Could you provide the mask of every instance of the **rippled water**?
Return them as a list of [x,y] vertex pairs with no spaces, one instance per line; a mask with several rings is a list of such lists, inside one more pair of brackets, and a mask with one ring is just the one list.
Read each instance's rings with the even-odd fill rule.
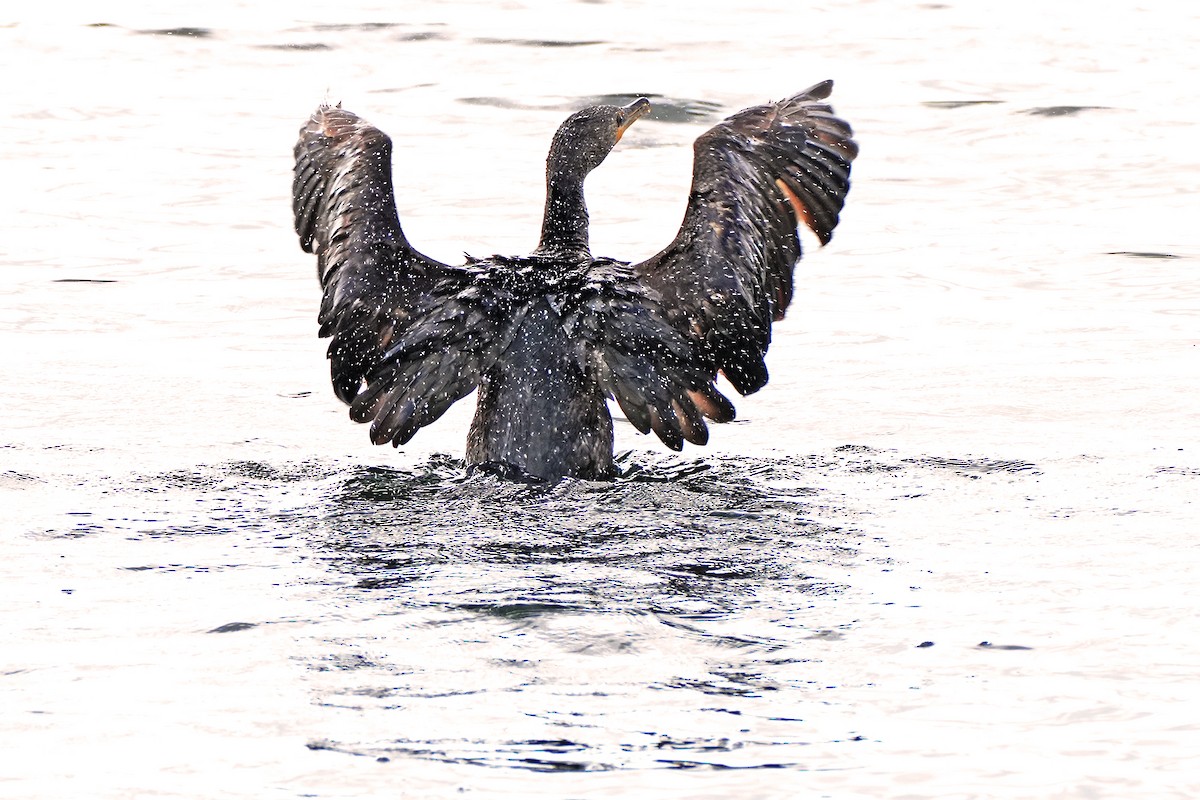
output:
[[[349,6],[309,0],[280,13],[233,1],[182,11],[130,3],[21,9],[0,17],[0,62],[10,79],[1,120],[0,283],[0,631],[0,797],[1029,797],[1196,797],[1200,727],[1193,712],[1200,428],[1200,243],[1195,232],[1200,15],[1184,3],[1117,4],[1088,10],[1023,1],[1000,4],[847,2],[806,9],[790,4],[421,3]],[[300,123],[322,98],[337,99],[393,134],[401,220],[416,246],[439,259],[528,251],[538,234],[545,146],[566,113],[595,99],[647,94],[656,106],[588,182],[595,251],[624,259],[648,257],[674,234],[686,192],[692,139],[724,114],[828,78],[863,147],[844,220],[832,244],[804,260],[790,317],[777,328],[768,388],[739,402],[739,422],[714,428],[711,445],[672,456],[620,421],[621,480],[524,486],[465,474],[460,461],[470,408],[458,408],[400,452],[372,447],[332,397],[317,328],[314,268],[289,229],[290,149]]]

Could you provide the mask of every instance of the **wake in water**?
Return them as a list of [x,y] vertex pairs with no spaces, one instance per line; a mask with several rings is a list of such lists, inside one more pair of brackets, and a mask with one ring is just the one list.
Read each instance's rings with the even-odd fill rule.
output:
[[213,619],[199,631],[228,648],[271,643],[300,667],[315,706],[354,714],[353,728],[330,727],[310,732],[309,749],[370,757],[550,770],[803,766],[809,747],[853,747],[858,733],[813,716],[848,677],[831,672],[827,653],[845,648],[872,596],[855,587],[864,574],[888,574],[887,543],[863,530],[864,515],[833,486],[866,479],[873,487],[1036,473],[1033,464],[1007,460],[916,457],[849,446],[821,456],[681,460],[640,453],[621,455],[615,482],[562,481],[521,484],[484,473],[469,473],[463,461],[439,455],[406,470],[333,462],[235,462],[105,483],[91,507],[40,537],[80,539],[123,552],[121,568],[167,592],[232,583],[265,598],[283,592],[281,612],[250,604],[236,617]]

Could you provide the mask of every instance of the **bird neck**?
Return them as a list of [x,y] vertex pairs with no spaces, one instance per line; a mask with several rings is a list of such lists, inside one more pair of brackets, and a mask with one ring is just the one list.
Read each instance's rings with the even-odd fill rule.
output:
[[570,255],[590,257],[588,216],[583,191],[583,177],[549,170],[547,178],[547,196],[540,241],[535,253],[543,255]]

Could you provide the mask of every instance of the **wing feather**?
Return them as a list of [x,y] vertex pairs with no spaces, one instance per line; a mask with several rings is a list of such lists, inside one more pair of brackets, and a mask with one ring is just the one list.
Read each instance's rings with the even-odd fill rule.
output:
[[355,422],[370,422],[371,441],[376,444],[405,445],[421,428],[439,419],[451,405],[476,390],[483,376],[510,345],[527,312],[531,298],[506,286],[503,281],[488,280],[485,268],[470,265],[450,269],[440,283],[430,291],[428,303],[413,312],[406,326],[365,377],[365,387],[353,400],[349,413]]
[[669,323],[658,294],[638,280],[627,265],[602,259],[591,264],[586,278],[571,291],[570,296],[555,298],[563,310],[564,330],[579,344],[579,361],[588,367],[604,392],[614,399],[632,425],[642,433],[654,432],[668,447],[679,451],[685,441],[703,445],[709,438],[704,416],[723,423],[734,418],[734,407],[713,387],[713,375],[706,370],[692,343]]
[[295,229],[303,250],[317,255],[317,270],[323,293],[318,319],[320,336],[332,338],[328,350],[334,391],[345,404],[353,403],[364,382],[399,332],[403,331],[448,268],[414,250],[404,237],[396,210],[391,166],[392,142],[386,134],[347,110],[322,104],[301,129],[294,151],[293,209]]
[[824,245],[830,241],[849,189],[851,164],[858,151],[850,126],[822,101],[831,93],[832,81],[825,81],[780,102],[743,109],[696,139],[692,182],[687,209],[677,236],[665,249],[632,269],[659,294],[671,324],[702,350],[712,374],[721,371],[742,395],[761,389],[769,377],[763,357],[770,342],[772,322],[782,318],[793,296],[793,270],[802,253],[797,227],[802,224],[810,228]]

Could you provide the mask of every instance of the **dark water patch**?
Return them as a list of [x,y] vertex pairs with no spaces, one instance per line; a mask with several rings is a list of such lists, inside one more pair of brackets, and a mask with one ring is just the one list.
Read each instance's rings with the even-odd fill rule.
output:
[[673,574],[671,570],[665,570],[666,575],[674,574],[678,577],[690,578],[695,577],[702,577],[723,580],[731,580],[746,579],[756,577],[754,573],[726,564],[710,563],[708,564],[681,564]]
[[[134,540],[158,540],[185,537],[240,535],[258,540],[271,534],[277,529],[274,521],[267,515],[260,516],[258,509],[248,507],[234,498],[218,497],[212,503],[220,508],[220,512],[202,516],[202,521],[164,520],[128,518],[108,520],[112,529]],[[210,570],[218,567],[203,567],[198,569]],[[202,515],[205,509],[198,509]]]
[[[911,466],[893,452],[861,445],[847,444],[834,448],[835,461],[829,467],[841,469],[857,474],[879,474],[898,473]],[[815,465],[810,464],[808,469],[809,475]]]
[[1167,466],[1158,468],[1154,471],[1159,474],[1167,474],[1193,476],[1200,476],[1200,467]]
[[581,740],[564,738],[456,741],[439,739],[425,741],[405,738],[368,746],[357,746],[327,739],[311,740],[307,748],[369,758],[381,763],[414,758],[444,763],[520,769],[538,772],[605,772],[626,768],[625,762],[630,756],[647,758],[647,766],[672,769],[775,769],[797,765],[790,761],[763,761],[744,758],[748,748],[808,746],[810,742],[793,740],[784,742],[744,741],[727,737],[681,736],[665,731],[646,731],[638,734],[637,740],[625,742],[607,752],[601,752],[591,743]]
[[723,770],[750,769],[791,769],[799,767],[800,763],[792,762],[776,762],[748,765],[733,765],[700,761],[672,759],[660,759],[659,763],[672,768],[689,770],[698,769]]
[[1030,646],[1006,644],[994,644],[988,641],[981,641],[976,647],[976,649],[1003,651],[1029,651],[1035,649]]
[[378,670],[381,665],[376,661],[356,652],[336,652],[322,657],[311,662],[308,667],[311,671],[326,672],[334,671],[338,672],[362,670]]
[[841,641],[845,639],[845,635],[841,631],[833,630],[820,630],[814,632],[806,638],[810,640],[829,641]]
[[335,49],[331,45],[321,42],[300,42],[296,43],[262,44],[255,46],[259,49],[274,50],[297,51],[323,51]]
[[1162,252],[1148,251],[1108,251],[1106,255],[1118,255],[1132,258],[1147,259],[1161,259],[1165,260],[1182,258],[1181,256],[1174,254]]
[[1085,111],[1100,110],[1106,110],[1110,107],[1085,105],[1056,105],[1052,106],[1035,107],[1018,112],[1034,116],[1053,117],[1076,116]]
[[[724,613],[681,613],[676,615],[656,614],[655,619],[666,628],[684,632],[691,636],[717,646],[735,649],[752,649],[756,655],[763,655],[778,651],[787,646],[768,636],[736,633],[722,633],[709,629],[703,623],[720,621],[725,617]],[[793,660],[781,660],[773,663],[793,663]]]
[[1005,101],[993,100],[958,100],[956,101],[925,101],[921,103],[922,106],[930,108],[950,110],[985,105],[994,105],[1001,104]]
[[840,454],[852,453],[857,454],[876,454],[884,451],[866,445],[848,444],[834,447],[834,452]]
[[386,699],[395,696],[400,693],[393,689],[370,687],[357,689],[350,693],[375,699]]
[[246,486],[247,480],[264,484],[290,484],[322,480],[340,474],[337,466],[314,461],[292,462],[277,464],[248,460],[227,462],[213,466],[200,465],[196,467],[149,475],[138,479],[137,489],[167,491],[175,489],[192,489],[207,490],[224,486],[233,489]]
[[1040,474],[1040,470],[1035,464],[1019,460],[1014,460],[983,458],[922,457],[922,458],[903,459],[904,462],[921,466],[952,470],[961,474],[1023,473]]
[[66,529],[49,529],[40,534],[38,538],[53,539],[80,539],[103,534],[110,528],[102,521],[89,522],[78,522]]
[[368,32],[385,31],[402,26],[406,23],[388,22],[362,22],[360,23],[319,23],[311,25],[308,29],[319,31],[342,32],[348,31],[357,32]]
[[232,461],[217,468],[230,479],[249,479],[272,483],[291,483],[319,479],[335,474],[329,467],[313,462],[288,463],[279,465],[255,461]]
[[408,33],[398,34],[392,37],[394,41],[407,42],[440,41],[450,38],[442,31],[424,30],[422,31],[415,31]]
[[568,40],[505,38],[482,37],[471,40],[477,44],[500,45],[508,45],[521,47],[544,48],[568,48],[594,46],[608,43],[602,40]]
[[848,465],[849,471],[857,473],[881,473],[900,472],[904,467],[900,464],[893,463],[872,459],[852,459]]
[[423,27],[413,30],[396,30],[413,27],[410,23],[376,22],[374,23],[333,23],[308,25],[292,29],[290,33],[298,38],[299,36],[317,34],[314,40],[291,43],[270,43],[257,46],[264,49],[299,50],[333,50],[342,43],[338,34],[373,33],[387,33],[389,40],[402,43],[442,40],[448,38],[446,32],[428,27]]
[[458,689],[442,691],[425,690],[415,687],[405,687],[379,690],[365,689],[356,690],[354,694],[376,698],[434,699],[439,698],[454,698],[485,694],[485,690],[477,688]]
[[519,768],[537,772],[560,772],[607,771],[615,769],[617,765],[554,757],[574,753],[581,753],[590,749],[587,744],[565,739],[541,739],[468,742],[466,752],[461,741],[435,740],[427,741],[400,739],[372,747],[357,747],[330,740],[321,739],[308,742],[307,747],[311,750],[325,750],[351,755],[371,758],[378,762],[385,763],[398,758],[415,758],[451,764]]
[[12,470],[0,470],[0,487],[9,488],[21,488],[28,485],[45,483],[45,481],[32,475]]
[[200,27],[182,26],[178,27],[161,29],[146,29],[135,31],[140,34],[192,38],[209,38],[214,35],[214,31],[210,28]]
[[515,763],[534,771],[561,772],[567,771],[576,772],[595,770],[594,766],[588,762],[525,757],[511,760]]
[[548,614],[581,611],[582,607],[553,603],[527,603],[515,602],[507,604],[462,604],[457,607],[462,610],[478,612],[489,616],[512,621],[518,621]]
[[637,462],[634,451],[624,451],[615,457],[619,470],[618,481],[657,483],[677,481],[711,470],[712,465],[702,459],[688,461],[682,460],[645,465]]
[[[200,574],[217,573],[232,569],[238,569],[247,565],[237,563],[219,564],[201,564],[167,563],[168,564],[119,567],[121,571],[155,573],[167,573]],[[215,530],[211,533],[220,533],[227,532],[226,530]]]
[[660,740],[646,747],[662,750],[673,750],[707,752],[728,752],[741,746],[741,743],[725,738],[677,738],[667,734],[660,734]]

